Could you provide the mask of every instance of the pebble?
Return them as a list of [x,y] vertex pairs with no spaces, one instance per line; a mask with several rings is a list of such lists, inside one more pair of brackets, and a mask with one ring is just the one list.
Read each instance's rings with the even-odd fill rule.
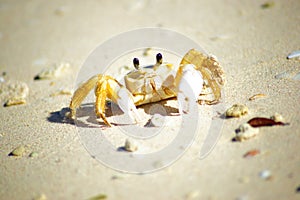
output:
[[146,48],[143,53],[143,56],[149,56],[152,52],[152,48]]
[[126,139],[125,143],[124,148],[126,151],[131,152],[137,151],[138,147],[136,143],[128,139]]
[[247,114],[248,112],[248,107],[244,106],[246,105],[240,104],[234,104],[233,106],[228,109],[227,108],[226,114],[225,112],[226,117],[240,117]]
[[64,15],[69,11],[69,7],[63,6],[58,7],[57,10],[56,8],[54,12],[55,14],[55,15],[59,16],[63,16]]
[[107,195],[105,194],[101,194],[88,198],[88,200],[103,200],[107,199]]
[[10,154],[10,155],[15,156],[22,156],[23,155],[25,151],[25,147],[23,145],[16,147]]
[[260,178],[261,178],[265,180],[270,180],[271,178],[271,172],[268,170],[264,170],[259,173]]
[[296,57],[300,57],[300,50],[298,50],[293,52],[289,54],[288,53],[287,59],[295,58]]
[[34,200],[47,200],[47,198],[45,194],[42,194],[38,196],[34,198],[32,199]]
[[7,107],[17,105],[25,104],[26,102],[26,100],[21,98],[11,98],[9,99],[4,103],[4,107]]
[[11,106],[15,105],[24,104],[26,103],[26,97],[27,97],[29,93],[29,89],[26,83],[20,82],[13,82],[9,81],[0,85],[1,96],[0,96],[3,101],[4,99],[4,106]]
[[243,141],[251,138],[256,136],[259,132],[259,129],[258,128],[254,128],[250,125],[247,123],[243,123],[245,124],[240,125],[238,129],[236,129],[236,133],[235,140],[239,141]]
[[29,155],[29,157],[33,158],[38,156],[38,153],[36,152],[31,152]]
[[263,9],[267,9],[272,7],[276,4],[274,2],[270,1],[271,2],[267,2],[261,5],[262,10]]
[[34,80],[51,79],[58,77],[65,71],[66,71],[66,69],[70,67],[70,64],[68,63],[61,63],[61,64],[56,66],[45,69],[44,69],[34,77]]
[[276,122],[284,122],[284,120],[283,116],[278,113],[276,113],[269,118],[273,120]]

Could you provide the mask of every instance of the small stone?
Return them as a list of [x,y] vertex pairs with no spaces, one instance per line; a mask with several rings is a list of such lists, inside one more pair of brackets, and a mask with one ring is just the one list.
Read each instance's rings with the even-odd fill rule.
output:
[[137,144],[132,141],[131,141],[128,139],[126,139],[124,147],[125,150],[129,152],[133,152],[137,150],[138,148]]
[[38,156],[38,153],[36,152],[31,152],[29,155],[29,157],[33,158]]
[[234,104],[233,106],[228,109],[227,110],[225,114],[226,114],[226,117],[240,117],[248,113],[248,109],[245,105],[241,104]]
[[300,50],[295,50],[297,51],[294,51],[287,56],[287,59],[295,58],[296,57],[300,57]]
[[272,7],[276,4],[274,2],[270,1],[271,2],[267,2],[261,5],[262,10],[263,9],[267,9]]
[[62,64],[52,67],[43,70],[34,77],[34,80],[51,79],[58,77],[65,71],[66,71],[66,69],[70,67],[70,64],[68,63],[60,63]]
[[25,104],[26,102],[26,100],[22,98],[16,98],[14,97],[9,99],[4,103],[4,107],[7,107],[17,105]]
[[143,53],[143,56],[149,56],[151,54],[152,50],[152,48],[146,48]]
[[17,147],[8,155],[15,156],[22,156],[23,155],[25,151],[25,147],[22,145]]
[[61,16],[65,15],[66,12],[68,12],[69,8],[65,6],[60,6],[62,7],[57,7],[59,8],[55,9],[54,13],[56,14],[54,15]]
[[0,99],[4,101],[4,106],[11,106],[15,105],[24,104],[26,103],[26,97],[28,96],[29,90],[29,89],[26,83],[20,82],[13,82],[10,81],[0,84],[0,91],[2,91],[0,97]]
[[271,172],[268,170],[264,170],[259,173],[260,178],[261,178],[265,180],[270,180],[271,178]]
[[107,199],[107,195],[105,194],[101,194],[88,198],[88,200],[103,200]]
[[47,198],[45,194],[42,194],[38,196],[34,198],[32,199],[34,200],[47,200]]
[[259,129],[258,128],[254,128],[250,125],[247,123],[243,123],[245,124],[240,125],[238,129],[236,129],[236,133],[235,140],[238,141],[243,141],[251,138],[256,136],[259,132]]
[[276,122],[284,122],[284,120],[283,116],[278,113],[276,113],[269,118],[273,120]]

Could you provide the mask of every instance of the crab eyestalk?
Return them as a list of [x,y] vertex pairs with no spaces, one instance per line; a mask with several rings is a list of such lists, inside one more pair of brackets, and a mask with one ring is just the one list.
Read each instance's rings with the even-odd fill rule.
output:
[[161,65],[162,63],[162,54],[160,53],[159,52],[156,56],[156,63],[157,65]]
[[134,58],[133,60],[133,64],[136,69],[139,70],[140,69],[139,64],[139,59],[138,58]]

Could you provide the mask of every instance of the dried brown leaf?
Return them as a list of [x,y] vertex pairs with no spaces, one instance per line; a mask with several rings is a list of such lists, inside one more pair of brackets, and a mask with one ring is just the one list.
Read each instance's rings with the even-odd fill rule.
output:
[[280,122],[276,122],[275,120],[267,118],[259,117],[255,117],[248,121],[248,125],[249,124],[253,127],[271,126],[278,125],[289,125],[286,123]]
[[254,149],[252,150],[251,150],[247,152],[242,156],[245,158],[249,158],[255,156],[260,153],[260,150]]
[[260,98],[266,97],[266,95],[261,93],[257,94],[256,94],[250,97],[249,100],[252,101],[257,99]]

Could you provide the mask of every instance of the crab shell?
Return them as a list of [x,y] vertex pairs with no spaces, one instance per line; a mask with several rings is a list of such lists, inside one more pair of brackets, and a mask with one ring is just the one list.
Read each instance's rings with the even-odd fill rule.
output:
[[173,65],[169,63],[164,63],[158,66],[156,65],[146,66],[148,67],[142,67],[141,69],[132,71],[127,74],[124,78],[126,88],[128,89],[133,96],[134,102],[136,106],[153,102],[157,102],[161,100],[170,98],[176,96],[176,88],[174,84],[175,77],[176,73],[173,69]]

